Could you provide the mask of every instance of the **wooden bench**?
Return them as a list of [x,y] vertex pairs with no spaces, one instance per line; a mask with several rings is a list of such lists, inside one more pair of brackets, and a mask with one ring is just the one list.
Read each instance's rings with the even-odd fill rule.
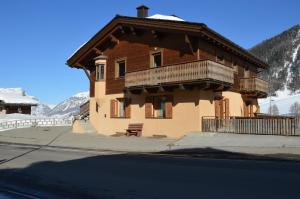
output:
[[133,123],[128,125],[128,129],[126,129],[126,136],[129,136],[133,135],[137,136],[141,136],[142,133],[143,123]]

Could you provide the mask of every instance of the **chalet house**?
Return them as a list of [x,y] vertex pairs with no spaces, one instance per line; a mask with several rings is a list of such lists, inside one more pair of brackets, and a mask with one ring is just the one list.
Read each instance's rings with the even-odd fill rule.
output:
[[143,123],[142,136],[163,135],[170,137],[179,137],[191,131],[201,131],[201,118],[207,116],[225,118],[237,116],[253,117],[259,110],[257,99],[267,96],[268,83],[258,77],[258,73],[268,68],[268,65],[251,54],[246,50],[221,35],[202,23],[187,22],[174,15],[170,16],[156,14],[148,18],[148,8],[140,5],[137,9],[137,17],[116,16],[94,36],[74,53],[67,61],[67,65],[73,68],[82,69],[90,80],[90,93],[89,116],[90,122],[97,132],[109,135],[118,132],[123,132],[127,129],[129,124],[138,123]]
[[0,114],[10,114],[14,113],[27,114],[31,114],[31,106],[35,106],[39,103],[38,102],[34,97],[26,95],[24,91],[22,89],[16,88],[7,88],[5,89],[1,88],[0,91]]

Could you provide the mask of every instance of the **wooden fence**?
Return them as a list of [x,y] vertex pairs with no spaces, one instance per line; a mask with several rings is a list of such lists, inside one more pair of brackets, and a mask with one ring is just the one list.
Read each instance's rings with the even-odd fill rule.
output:
[[68,119],[50,118],[45,118],[43,119],[33,119],[17,120],[0,122],[0,131],[5,130],[21,128],[37,127],[41,127],[60,126],[71,126],[72,124],[72,120]]
[[292,136],[297,135],[297,132],[299,132],[299,124],[295,118],[291,117],[286,117],[264,118],[250,118],[244,117],[246,118],[238,117],[239,118],[232,117],[228,119],[220,119],[212,117],[202,117],[202,132],[216,132],[225,133],[248,134],[272,135],[279,135]]

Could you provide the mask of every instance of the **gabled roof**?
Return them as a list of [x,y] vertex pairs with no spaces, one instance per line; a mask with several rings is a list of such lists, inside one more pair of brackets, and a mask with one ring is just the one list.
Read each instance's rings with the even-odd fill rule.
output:
[[67,61],[67,65],[71,67],[75,67],[80,68],[77,64],[78,60],[80,59],[93,49],[93,47],[110,34],[113,29],[121,25],[127,25],[135,27],[151,28],[155,29],[173,31],[180,31],[186,34],[202,37],[214,43],[231,51],[237,55],[242,57],[250,62],[255,64],[260,67],[265,68],[269,67],[268,64],[253,55],[245,49],[236,44],[208,27],[203,23],[190,22],[177,20],[169,20],[153,18],[139,18],[135,17],[121,16],[117,15],[105,26],[98,32],[88,41],[81,46]]

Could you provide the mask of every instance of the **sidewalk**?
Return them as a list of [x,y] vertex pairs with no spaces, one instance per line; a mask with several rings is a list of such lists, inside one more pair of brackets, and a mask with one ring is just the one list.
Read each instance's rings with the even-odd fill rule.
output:
[[32,145],[44,145],[69,148],[77,148],[97,150],[105,150],[125,152],[157,152],[169,149],[168,148],[168,144],[175,141],[174,139],[169,139],[165,138],[161,139],[156,138],[136,137],[126,137],[124,136],[120,137],[116,137],[106,136],[99,134],[78,134],[72,133],[70,127],[52,127],[50,128],[38,127],[36,128],[30,128],[18,129],[0,132],[0,143],[10,143]]
[[287,154],[300,155],[300,137],[290,136],[291,137],[264,135],[247,135],[233,134],[211,133],[202,133],[198,132],[190,133],[178,140],[163,138],[132,137],[116,137],[106,136],[99,134],[79,134],[71,133],[71,127],[55,127],[47,128],[40,127],[34,128],[18,129],[0,132],[0,143],[10,143],[32,145],[39,145],[66,148],[72,148],[90,150],[103,150],[125,152],[163,152],[168,151],[171,149],[174,154],[178,151],[185,149],[190,152],[207,153],[218,150],[218,151],[242,153],[261,155],[278,155]]

